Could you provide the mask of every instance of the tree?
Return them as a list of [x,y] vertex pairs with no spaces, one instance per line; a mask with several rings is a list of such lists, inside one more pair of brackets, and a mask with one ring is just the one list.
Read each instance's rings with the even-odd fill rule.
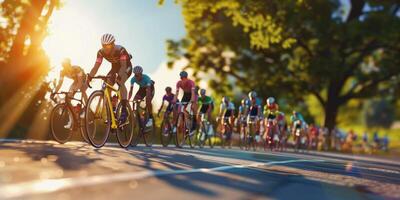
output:
[[[47,84],[43,81],[49,69],[49,61],[41,46],[41,44],[47,33],[47,24],[55,8],[60,6],[59,0],[30,0],[26,1],[16,0],[5,0],[0,4],[2,9],[1,18],[3,23],[0,27],[0,84],[2,85],[0,99],[0,118],[5,119],[9,118],[14,120],[3,120],[0,124],[0,130],[1,134],[6,134],[13,129],[15,124],[19,124],[21,128],[28,128],[35,117],[40,110],[37,102],[43,101],[46,93]],[[24,108],[22,111],[17,110]],[[12,104],[13,108],[9,107]]]
[[365,99],[381,94],[396,93],[400,74],[400,33],[400,24],[399,9],[400,5],[397,1],[351,0],[348,8],[338,0],[299,0],[295,1],[237,0],[216,1],[206,0],[177,0],[181,6],[187,32],[186,37],[178,41],[167,41],[168,53],[171,63],[183,56],[190,61],[187,67],[195,70],[194,76],[198,76],[200,71],[218,75],[210,81],[212,88],[221,91],[227,91],[236,86],[245,91],[255,89],[264,95],[273,95],[296,101],[302,100],[305,95],[313,94],[324,109],[325,116],[324,123],[330,129],[334,128],[339,108],[352,99]]

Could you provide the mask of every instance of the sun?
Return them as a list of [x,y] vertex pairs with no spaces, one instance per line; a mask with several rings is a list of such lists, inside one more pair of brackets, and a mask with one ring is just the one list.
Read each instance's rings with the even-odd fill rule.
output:
[[50,60],[51,68],[52,68],[47,77],[47,81],[53,81],[54,79],[58,79],[59,73],[61,70],[61,63],[63,59],[67,57],[72,60],[72,64],[76,64],[82,66],[87,71],[89,67],[89,63],[93,62],[93,50],[95,53],[98,46],[96,28],[94,23],[82,12],[77,7],[72,4],[66,4],[61,9],[55,12],[52,17],[48,28],[49,30],[49,34],[43,42],[43,47]]

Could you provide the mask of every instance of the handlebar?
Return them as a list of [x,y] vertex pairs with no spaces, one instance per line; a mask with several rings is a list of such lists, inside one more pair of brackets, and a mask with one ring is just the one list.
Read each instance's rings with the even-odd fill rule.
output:
[[110,78],[112,77],[110,75],[104,76],[98,76],[90,77],[90,76],[88,73],[87,75],[89,79],[87,82],[87,86],[90,88],[92,88],[91,84],[90,86],[90,82],[89,80],[97,79],[101,79],[101,80],[105,81]]
[[[71,97],[68,96],[69,92],[54,92],[56,93],[51,93],[50,99],[54,102],[57,103],[55,98],[53,97],[56,95],[65,95],[65,98],[69,98],[69,99],[78,101],[82,102],[82,99],[78,99]],[[74,93],[81,93],[81,91],[77,91]]]

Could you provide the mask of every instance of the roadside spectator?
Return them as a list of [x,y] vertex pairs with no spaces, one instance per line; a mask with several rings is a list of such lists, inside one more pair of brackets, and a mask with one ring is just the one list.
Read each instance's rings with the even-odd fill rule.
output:
[[382,140],[382,150],[386,151],[387,153],[389,149],[389,138],[387,133],[386,133]]
[[345,141],[343,145],[343,149],[344,151],[348,151],[352,152],[353,148],[353,144],[356,139],[356,135],[353,130],[350,130],[347,135]]
[[369,139],[368,132],[366,131],[364,131],[362,138],[362,147],[364,152],[367,153],[371,153],[371,151],[370,146],[368,141]]
[[378,131],[375,131],[373,134],[374,149],[377,150],[381,148],[380,140]]

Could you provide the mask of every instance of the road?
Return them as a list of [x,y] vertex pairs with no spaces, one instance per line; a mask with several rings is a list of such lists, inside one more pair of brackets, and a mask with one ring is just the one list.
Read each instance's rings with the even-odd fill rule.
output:
[[0,199],[142,199],[175,199],[294,199],[298,200],[329,199],[400,199],[400,163],[394,160],[387,160],[367,157],[351,156],[329,153],[318,154],[310,153],[305,154],[290,152],[245,152],[238,149],[205,148],[188,149],[165,148],[158,146],[150,148],[140,146],[135,148],[123,149],[114,144],[110,144],[100,149],[95,149],[90,146],[80,142],[72,142],[62,145],[49,141],[19,140],[8,140],[2,139],[0,143]]

